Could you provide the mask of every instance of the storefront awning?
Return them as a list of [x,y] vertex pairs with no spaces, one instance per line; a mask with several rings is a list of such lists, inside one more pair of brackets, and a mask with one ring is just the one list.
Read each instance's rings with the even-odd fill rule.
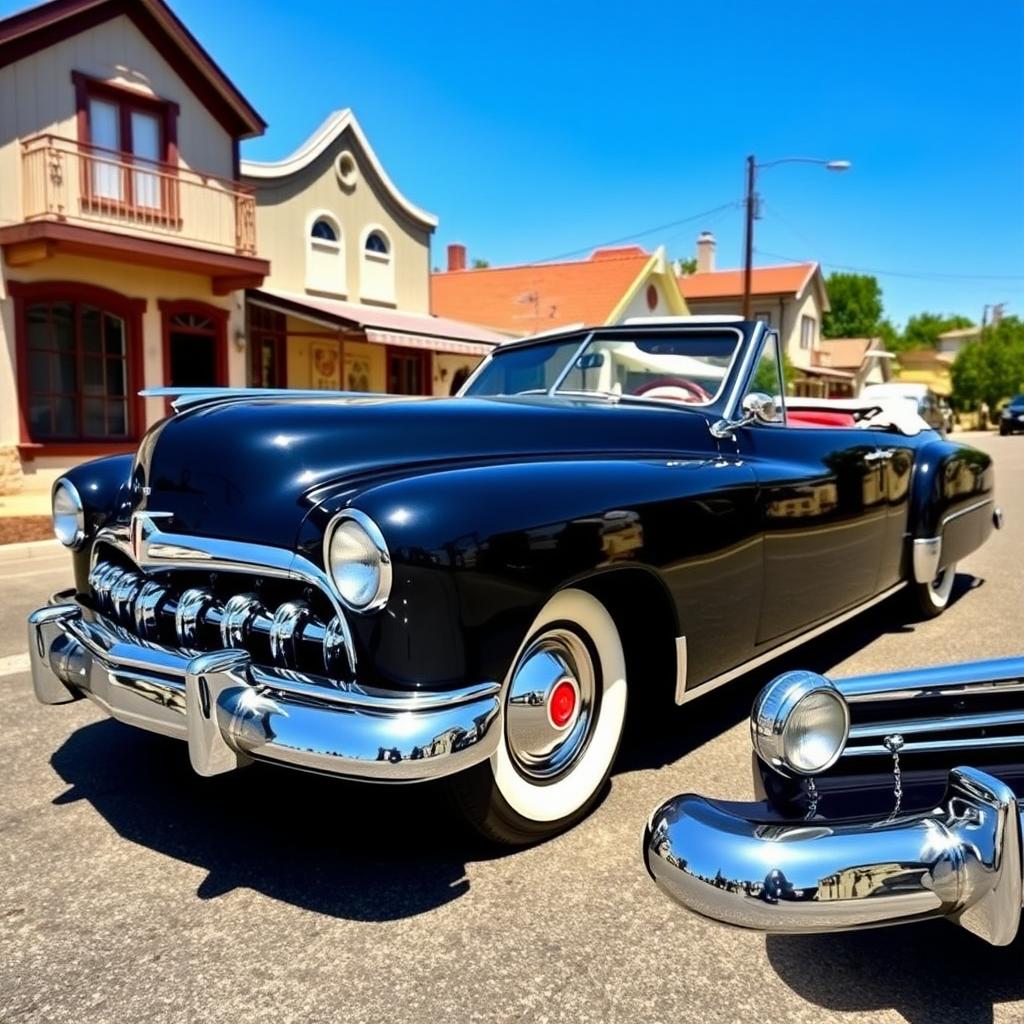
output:
[[505,336],[476,325],[441,317],[371,306],[323,297],[305,295],[269,289],[259,289],[248,292],[250,302],[295,316],[308,316],[319,322],[335,324],[340,328],[363,330],[367,341],[372,343],[464,355],[485,356],[497,345],[509,339]]

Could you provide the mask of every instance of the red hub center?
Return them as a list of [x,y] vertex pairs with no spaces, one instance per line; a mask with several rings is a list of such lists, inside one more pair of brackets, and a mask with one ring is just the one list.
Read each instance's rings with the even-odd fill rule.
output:
[[548,699],[548,711],[551,722],[558,729],[564,728],[572,719],[577,707],[577,692],[575,687],[569,680],[561,679],[553,688]]

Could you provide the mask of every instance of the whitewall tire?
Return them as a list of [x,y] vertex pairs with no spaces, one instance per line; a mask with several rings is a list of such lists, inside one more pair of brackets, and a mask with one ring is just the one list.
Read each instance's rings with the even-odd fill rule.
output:
[[489,839],[514,846],[535,842],[564,830],[585,816],[598,798],[615,759],[625,724],[627,685],[623,648],[613,620],[601,602],[586,592],[569,588],[552,596],[530,627],[504,684],[500,745],[488,762],[455,777],[451,783],[456,804],[470,823]]
[[917,611],[926,618],[931,618],[939,615],[945,610],[949,603],[956,574],[956,562],[939,571],[936,577],[928,583],[921,583],[913,585],[914,603]]

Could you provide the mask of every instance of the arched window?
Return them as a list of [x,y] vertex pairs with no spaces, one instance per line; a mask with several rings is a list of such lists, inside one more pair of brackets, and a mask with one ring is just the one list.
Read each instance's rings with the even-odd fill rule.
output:
[[337,231],[330,221],[325,218],[321,217],[314,222],[311,232],[311,238],[333,242],[337,242],[338,238]]
[[360,275],[360,300],[378,302],[391,305],[395,304],[395,281],[394,260],[390,239],[381,227],[370,227],[365,233],[362,247]]
[[380,231],[372,231],[367,237],[365,245],[366,252],[388,255],[389,251],[389,247],[386,239]]
[[306,262],[306,290],[342,296],[347,293],[343,239],[341,226],[337,219],[326,213],[318,213],[313,218],[308,231]]

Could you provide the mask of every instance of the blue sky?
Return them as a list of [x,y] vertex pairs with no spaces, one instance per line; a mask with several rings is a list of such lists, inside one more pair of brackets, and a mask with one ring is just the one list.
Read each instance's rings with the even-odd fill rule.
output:
[[170,0],[174,8],[270,124],[266,137],[246,143],[242,153],[257,160],[288,154],[332,109],[351,105],[400,190],[440,217],[433,262],[442,264],[445,244],[456,239],[493,264],[547,259],[691,217],[695,219],[636,238],[645,245],[667,244],[671,256],[690,256],[699,230],[709,227],[718,237],[718,266],[738,266],[741,258],[743,166],[750,151],[763,161],[790,155],[851,159],[854,170],[840,175],[800,164],[765,170],[760,179],[765,214],[755,233],[759,264],[813,258],[827,264],[897,272],[880,276],[888,312],[897,322],[922,309],[980,317],[982,304],[1006,301],[1008,312],[1024,313],[1024,4],[1016,0],[988,4],[836,2],[653,4],[533,2],[449,3]]

